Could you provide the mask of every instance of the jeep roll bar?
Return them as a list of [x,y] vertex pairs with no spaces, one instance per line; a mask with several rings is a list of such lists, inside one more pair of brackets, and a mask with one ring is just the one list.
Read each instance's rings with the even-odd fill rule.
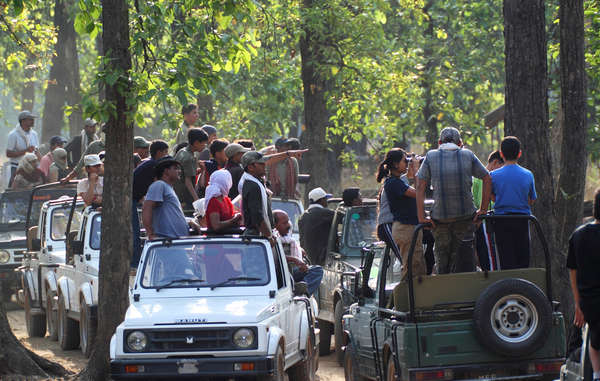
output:
[[66,183],[57,182],[39,185],[35,187],[31,190],[30,196],[27,213],[25,229],[26,235],[30,227],[30,222],[33,203],[35,195],[38,191],[56,187],[61,188],[71,188],[74,194],[71,198],[76,196],[76,190],[69,186],[78,184],[78,181],[72,180]]
[[[551,274],[551,259],[548,245],[538,220],[534,215],[498,215],[488,214],[479,216],[478,219],[482,220],[519,219],[527,219],[532,223],[542,244],[542,248],[544,252],[546,272],[546,294],[550,303],[553,303],[552,297]],[[419,224],[415,227],[412,238],[410,247],[407,258],[407,275],[409,298],[409,319],[414,320],[415,318],[415,301],[412,268],[412,261],[416,245],[419,232],[427,227],[431,227],[431,223],[425,223],[423,224]]]

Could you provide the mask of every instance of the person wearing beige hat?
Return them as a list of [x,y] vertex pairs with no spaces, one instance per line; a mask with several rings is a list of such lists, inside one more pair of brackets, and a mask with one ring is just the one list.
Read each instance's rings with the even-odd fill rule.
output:
[[81,159],[82,155],[85,155],[86,150],[90,143],[99,139],[98,135],[96,133],[98,122],[90,117],[84,120],[84,127],[79,135],[74,136],[67,144],[65,148],[68,154],[68,163],[70,167],[74,167]]
[[13,180],[12,189],[16,190],[29,189],[44,183],[44,178],[43,173],[39,168],[39,158],[33,153],[28,152],[23,157],[19,163]]
[[82,198],[86,206],[93,205],[98,206],[102,204],[103,182],[103,177],[104,171],[103,164],[98,154],[91,154],[84,156],[84,163],[87,174],[87,178],[80,180],[77,186],[77,195]]
[[134,154],[136,154],[141,158],[139,159],[143,160],[149,157],[149,152],[150,142],[147,141],[144,137],[140,136],[136,136],[135,138],[134,136]]
[[37,133],[33,129],[34,119],[39,117],[27,110],[25,110],[18,114],[18,122],[14,129],[7,135],[6,155],[9,159],[11,168],[11,178],[9,184],[10,187],[13,180],[20,162],[26,153],[34,153],[40,161],[41,157],[38,151],[39,141]]
[[49,168],[48,181],[50,183],[59,181],[62,178],[68,175],[69,171],[68,167],[67,158],[68,152],[63,148],[57,148],[52,151],[53,161]]
[[241,165],[241,159],[244,154],[251,150],[236,143],[230,143],[225,149],[225,154],[227,157],[227,163],[225,167],[231,174],[233,183],[229,193],[229,198],[233,199],[239,195],[238,187],[239,181],[244,172],[244,169]]

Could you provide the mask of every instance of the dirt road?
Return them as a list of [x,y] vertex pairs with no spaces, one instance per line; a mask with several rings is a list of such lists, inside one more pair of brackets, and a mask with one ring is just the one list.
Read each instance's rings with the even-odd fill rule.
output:
[[[57,341],[52,341],[46,338],[28,338],[26,330],[24,311],[22,309],[7,312],[10,324],[16,337],[27,347],[46,359],[57,362],[74,373],[78,372],[85,367],[87,361],[80,351],[76,350],[64,351],[59,346]],[[320,362],[317,381],[344,381],[344,373],[342,368],[338,366],[334,354],[325,357],[321,357]]]

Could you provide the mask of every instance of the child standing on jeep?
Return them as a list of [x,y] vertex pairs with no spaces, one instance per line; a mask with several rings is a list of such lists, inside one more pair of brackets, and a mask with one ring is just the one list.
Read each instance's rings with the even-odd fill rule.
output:
[[[492,193],[495,198],[494,211],[495,215],[531,215],[530,207],[537,198],[534,179],[532,172],[520,166],[517,162],[521,155],[520,142],[515,136],[507,136],[501,143],[501,155],[504,160],[504,166],[491,172],[492,184]],[[529,220],[524,218],[511,218],[509,219],[495,219],[493,224],[499,260],[499,269],[503,270],[529,267],[530,253],[529,230]]]

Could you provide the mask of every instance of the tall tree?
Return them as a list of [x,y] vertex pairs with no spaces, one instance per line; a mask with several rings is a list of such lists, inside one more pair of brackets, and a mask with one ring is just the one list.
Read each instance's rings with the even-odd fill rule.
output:
[[319,21],[315,16],[319,11],[321,0],[303,0],[303,34],[300,39],[301,65],[301,75],[303,84],[304,100],[304,115],[306,128],[301,138],[304,145],[311,149],[304,157],[302,162],[306,171],[312,175],[307,190],[320,186],[332,192],[332,187],[336,182],[332,180],[333,174],[324,159],[329,157],[329,144],[327,140],[327,130],[330,125],[330,111],[327,106],[327,94],[331,89],[332,82],[324,73],[323,66],[327,60],[324,54],[326,43],[319,27],[314,25]]
[[[55,0],[54,13],[54,24],[57,31],[57,38],[55,46],[55,55],[53,56],[46,89],[44,110],[42,122],[42,140],[47,141],[51,136],[60,135],[63,126],[64,112],[65,105],[75,106],[80,101],[79,88],[79,65],[77,56],[76,35],[74,27],[74,18],[70,11],[72,5],[70,0]],[[77,105],[69,117],[71,134],[76,133],[82,128],[82,117]]]
[[106,138],[106,155],[103,200],[101,257],[99,270],[98,317],[98,328],[95,347],[87,367],[79,376],[83,379],[103,380],[108,378],[109,370],[109,348],[111,336],[124,317],[128,304],[128,279],[132,245],[131,214],[121,212],[131,210],[133,137],[132,99],[136,99],[132,91],[131,74],[131,64],[128,2],[124,0],[103,0],[102,5],[104,66],[107,76],[114,79],[106,83],[105,91],[108,116]]
[[[545,11],[544,0],[521,1],[517,0],[504,0],[505,64],[506,68],[505,121],[505,135],[515,135],[521,140],[523,153],[520,162],[534,173],[538,198],[533,207],[533,211],[540,223],[550,246],[554,297],[561,301],[561,308],[565,316],[571,316],[572,305],[566,270],[564,272],[564,255],[560,252],[556,232],[554,194],[555,184],[553,176],[550,149],[548,111],[547,44],[545,26]],[[533,263],[540,265],[544,263],[542,252],[538,246],[533,252]]]
[[560,72],[562,119],[563,126],[560,173],[556,195],[555,207],[557,220],[557,230],[560,247],[564,249],[571,233],[579,223],[582,217],[587,165],[587,109],[584,26],[584,0],[561,0],[559,8],[560,30]]

